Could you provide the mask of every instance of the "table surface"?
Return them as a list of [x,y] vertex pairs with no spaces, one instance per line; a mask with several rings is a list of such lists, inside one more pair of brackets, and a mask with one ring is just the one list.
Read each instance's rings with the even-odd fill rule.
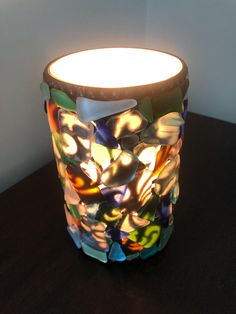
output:
[[236,125],[190,113],[187,120],[186,135],[182,155],[181,174],[180,178],[181,194],[175,210],[175,229],[169,244],[163,252],[145,261],[136,261],[124,264],[103,264],[86,256],[75,247],[66,230],[63,206],[63,195],[57,176],[55,163],[52,162],[0,195],[1,218],[0,223],[1,252],[0,267],[0,313],[77,313],[81,314],[92,313],[114,313],[135,314],[144,313],[171,314],[236,313],[236,248],[235,244],[236,232],[236,207],[235,203],[236,187],[235,181],[236,171]]

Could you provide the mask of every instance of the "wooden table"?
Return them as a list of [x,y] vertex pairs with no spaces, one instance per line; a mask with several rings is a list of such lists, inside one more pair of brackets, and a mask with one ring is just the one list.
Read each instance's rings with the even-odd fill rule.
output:
[[135,314],[144,313],[197,314],[236,313],[236,247],[235,243],[236,237],[236,125],[190,113],[187,122],[185,143],[182,153],[181,176],[181,196],[176,207],[175,218],[175,231],[167,247],[162,253],[144,261],[136,261],[125,264],[103,264],[91,259],[76,249],[66,230],[66,225],[63,208],[63,195],[57,176],[55,164],[52,162],[0,195],[1,224],[0,229],[1,242],[0,277],[0,314],[31,313],[74,313],[85,314],[104,313]]

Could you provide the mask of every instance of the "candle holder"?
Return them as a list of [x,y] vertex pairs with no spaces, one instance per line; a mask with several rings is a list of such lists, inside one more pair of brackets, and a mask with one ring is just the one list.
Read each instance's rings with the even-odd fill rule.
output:
[[179,195],[179,184],[178,180],[180,163],[179,152],[182,146],[187,108],[188,71],[186,62],[171,54],[155,50],[135,48],[101,48],[74,53],[54,60],[48,64],[44,71],[44,79],[40,86],[45,103],[59,177],[63,188],[65,201],[64,208],[67,221],[67,229],[76,246],[86,254],[102,262],[115,261],[121,262],[138,258],[145,259],[162,250],[166,245],[173,231],[173,210]]

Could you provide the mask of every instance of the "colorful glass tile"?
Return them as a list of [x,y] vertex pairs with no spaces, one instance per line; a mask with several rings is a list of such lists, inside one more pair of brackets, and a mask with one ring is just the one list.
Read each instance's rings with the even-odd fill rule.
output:
[[81,206],[77,205],[77,206],[75,205],[66,203],[66,205],[70,212],[72,216],[73,217],[77,219],[77,221],[81,220],[82,216],[84,213],[79,210],[79,207]]
[[78,116],[74,113],[70,112],[60,109],[58,113],[58,117],[59,121],[62,146],[63,151],[65,155],[78,161],[83,161],[91,159],[91,140],[93,136],[94,130],[94,126],[90,123],[83,123],[79,121]]
[[158,252],[158,247],[155,245],[151,246],[150,248],[142,250],[140,253],[140,258],[144,260],[152,256]]
[[127,260],[130,261],[137,259],[140,255],[139,253],[133,253],[135,254],[131,254],[127,256],[126,257]]
[[174,145],[178,140],[180,132],[180,128],[184,123],[184,121],[180,113],[176,112],[171,112],[159,118],[153,122],[153,124],[142,132],[140,136],[142,141],[146,142],[144,143],[149,143],[165,145]]
[[[98,89],[73,85],[64,86],[64,82],[59,83],[52,78],[47,81],[46,76],[40,87],[45,102],[50,128],[52,135],[53,147],[59,176],[64,193],[66,218],[68,226],[67,230],[78,248],[82,248],[84,253],[104,263],[116,261],[123,262],[139,258],[143,260],[151,256],[165,247],[173,229],[173,219],[174,205],[177,201],[179,193],[179,173],[180,159],[179,155],[184,137],[184,123],[187,113],[187,100],[182,93],[186,93],[187,80],[183,78],[174,81],[168,86],[164,84],[154,89],[154,85],[117,89]],[[89,98],[80,97],[84,95]]]
[[80,199],[78,195],[75,191],[73,186],[69,180],[67,179],[65,180],[64,189],[64,197],[65,201],[69,204],[77,205],[79,203]]
[[138,108],[139,110],[148,121],[148,122],[152,123],[153,121],[153,115],[152,102],[150,98],[151,97],[145,96],[147,97],[142,98],[140,102],[139,103]]
[[76,108],[79,115],[81,121],[95,121],[104,117],[105,117],[122,112],[126,110],[134,107],[137,105],[137,101],[134,99],[124,99],[120,100],[104,101],[95,100],[82,97],[78,97],[76,100]]
[[143,130],[147,127],[148,123],[146,119],[139,111],[135,110],[129,110],[119,115],[113,116],[106,122],[107,125],[114,137],[118,139],[124,137],[129,136],[135,133],[137,133]]
[[170,237],[171,237],[173,230],[173,225],[169,225],[171,226],[163,227],[161,230],[160,236],[159,243],[157,247],[158,251],[162,251],[164,249],[168,242]]
[[96,250],[97,249],[94,249],[83,242],[81,242],[82,250],[83,248],[84,253],[91,257],[92,257],[104,263],[107,263],[107,254],[105,252]]
[[179,196],[179,183],[177,179],[171,191],[171,197],[170,195],[171,199],[171,203],[173,204],[176,204],[177,201]]
[[95,220],[97,219],[92,219],[88,217],[84,216],[83,215],[81,222],[80,221],[81,234],[81,238],[83,242],[94,248],[99,250],[108,251],[109,247],[107,239],[105,232],[106,226],[107,225],[102,222]]
[[156,243],[160,235],[160,225],[154,224],[155,223],[150,223],[149,225],[143,228],[136,229],[135,231],[131,232],[128,238],[133,241],[138,243],[144,247],[145,248],[149,248]]
[[111,247],[111,249],[109,253],[109,259],[113,261],[116,261],[121,262],[127,259],[126,258],[126,257],[119,243],[115,242],[114,242]]
[[122,151],[119,149],[114,149],[92,142],[91,147],[91,151],[93,159],[100,165],[101,165],[104,170],[109,164],[110,164],[112,159],[114,159],[118,157]]
[[[134,212],[126,215],[121,225],[120,226],[120,230],[121,230],[128,233],[132,232],[138,228],[142,228],[145,227],[151,223],[147,220],[140,217]],[[136,242],[135,240],[134,242]]]
[[40,87],[41,93],[43,97],[44,100],[47,101],[49,100],[51,96],[50,93],[49,87],[47,83],[43,81],[42,83],[41,81]]
[[53,99],[57,105],[65,109],[73,111],[76,111],[76,105],[74,101],[65,93],[63,91],[53,88],[50,90]]
[[163,93],[157,97],[152,97],[153,108],[154,116],[155,118],[160,117],[168,113],[173,112],[177,112],[182,113],[182,109],[183,97],[181,89],[179,86],[176,87]]
[[139,141],[139,136],[135,134],[132,134],[132,135],[121,138],[121,147],[126,150],[132,150],[134,147]]
[[68,226],[67,228],[68,232],[73,240],[77,248],[80,249],[81,247],[80,234],[78,229],[76,230],[71,231],[73,230]]
[[119,241],[125,238],[128,238],[126,237],[130,234],[127,232],[122,231],[117,227],[115,228],[107,229],[107,231],[106,231],[108,236],[114,241]]
[[154,222],[157,217],[156,218],[156,213],[157,207],[160,202],[160,200],[158,196],[154,195],[139,211],[139,216],[144,219]]
[[122,151],[115,161],[113,161],[103,172],[101,176],[101,180],[103,184],[109,187],[114,187],[123,185],[128,183],[134,178],[136,170],[137,170],[139,161],[138,160],[138,159],[132,152],[128,151]]
[[95,140],[97,144],[99,144],[112,148],[118,148],[119,144],[117,140],[111,133],[109,129],[103,120],[97,120],[96,123],[96,138]]
[[99,210],[98,210],[95,218],[99,221],[101,221],[110,226],[113,225],[114,225],[121,219],[122,215],[121,210],[117,207],[111,203],[107,202],[101,202],[99,206]]
[[82,201],[86,204],[97,203],[95,202],[100,202],[104,199],[96,183],[92,180],[84,173],[79,165],[68,164],[67,169],[67,173],[68,177],[77,193]]
[[127,185],[120,185],[122,186],[115,187],[109,188],[111,187],[106,187],[102,189],[101,190],[102,195],[106,198],[105,199],[111,203],[117,205],[115,206],[119,206],[122,201],[126,191],[127,187]]
[[59,124],[58,113],[60,109],[61,108],[57,106],[51,98],[47,103],[47,113],[49,125],[51,132],[54,133],[56,132],[59,133]]
[[122,248],[126,255],[128,255],[138,253],[144,249],[144,247],[140,244],[132,241],[128,238],[124,238],[123,240],[122,238]]
[[180,156],[178,155],[173,159],[168,161],[164,167],[161,171],[158,177],[155,182],[154,189],[155,193],[160,196],[163,196],[167,194],[171,189],[174,185],[177,180],[178,170],[180,163]]

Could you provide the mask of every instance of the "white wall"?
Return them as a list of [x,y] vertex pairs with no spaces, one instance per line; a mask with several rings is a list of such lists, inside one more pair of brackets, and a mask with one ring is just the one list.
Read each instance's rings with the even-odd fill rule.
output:
[[42,72],[47,62],[60,55],[81,49],[103,46],[119,45],[123,46],[132,45],[143,46],[145,41],[145,1],[140,0],[28,0],[0,0],[0,7],[0,147],[0,192],[46,163],[52,156],[51,149],[50,134],[43,108],[39,88],[39,84],[42,78]]
[[183,57],[187,62],[189,66],[190,76],[190,88],[189,92],[190,104],[190,110],[199,113],[236,123],[236,33],[236,0],[166,0],[162,1],[158,0],[147,0],[147,24],[146,29],[147,39],[146,44],[150,47],[164,49]]
[[190,110],[225,120],[236,122],[236,103],[235,99],[236,83],[235,75],[236,69],[236,39],[235,35],[236,25],[236,0],[110,0],[0,0],[0,192],[48,162],[52,156],[51,149],[50,134],[43,108],[39,88],[43,69],[46,63],[57,56],[77,50],[102,46],[144,46],[163,49],[178,54],[188,62],[190,73]]

